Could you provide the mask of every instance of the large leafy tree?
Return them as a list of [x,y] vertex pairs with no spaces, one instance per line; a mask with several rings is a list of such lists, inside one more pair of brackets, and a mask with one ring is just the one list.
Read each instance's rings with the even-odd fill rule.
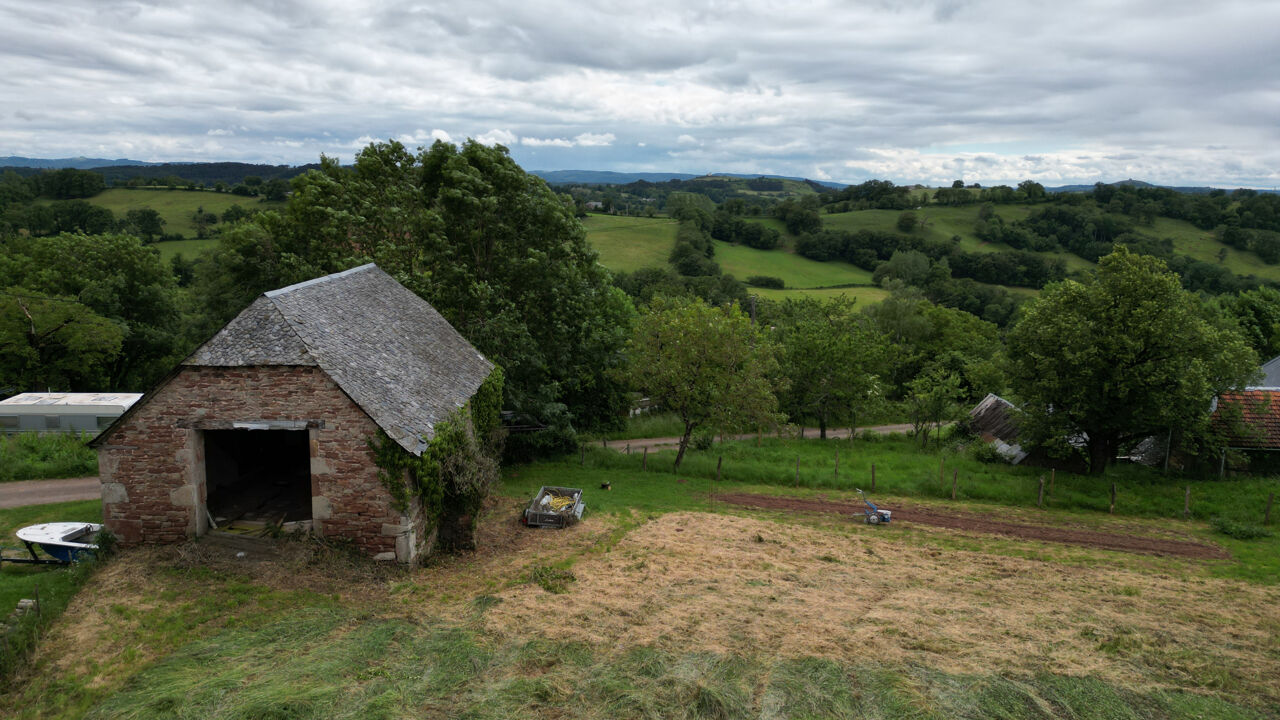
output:
[[863,310],[890,345],[886,378],[893,396],[904,397],[910,394],[908,385],[913,379],[935,367],[944,367],[962,379],[962,389],[967,399],[978,399],[989,393],[1003,390],[1004,379],[999,366],[1002,345],[998,327],[970,313],[937,305],[927,300],[919,290],[890,279],[885,286],[891,290],[890,297]]
[[1069,281],[1048,286],[1039,298],[1029,303],[1008,339],[1012,387],[1024,404],[1030,432],[1041,441],[1078,435],[1086,439],[1091,473],[1101,473],[1123,444],[1155,433],[1196,428],[1206,420],[1214,394],[1244,384],[1257,369],[1257,357],[1238,331],[1211,315],[1179,282],[1162,261],[1119,248],[1101,259],[1095,274],[1083,282]]
[[98,390],[108,385],[111,363],[118,358],[125,333],[120,326],[71,298],[41,295],[25,288],[11,287],[0,293],[0,391],[33,392],[79,390]]
[[1224,311],[1236,320],[1250,345],[1266,360],[1280,355],[1280,292],[1274,288],[1265,286],[1241,292],[1240,295],[1223,297],[1220,301]]
[[[625,295],[610,284],[607,272],[597,263],[571,201],[552,192],[542,180],[523,171],[503,149],[469,141],[460,146],[439,142],[415,155],[398,142],[372,144],[359,153],[351,168],[323,158],[319,168],[296,179],[285,211],[261,213],[225,232],[217,251],[202,272],[197,287],[207,307],[234,313],[259,292],[372,261],[436,307],[463,335],[506,370],[506,405],[549,423],[567,411],[578,425],[600,427],[621,421],[627,400],[621,384],[608,374],[619,361],[635,310]],[[209,332],[228,317],[215,313],[201,330]]]
[[[62,389],[91,390],[144,390],[164,375],[188,348],[182,336],[179,301],[173,274],[154,248],[146,247],[137,238],[126,235],[63,234],[52,238],[14,237],[0,247],[0,285],[7,285],[33,296],[62,298],[61,303],[72,302],[88,312],[76,311],[76,319],[59,335],[78,327],[78,342],[83,343],[94,337],[104,339],[103,352],[93,352],[82,346],[87,362],[104,363],[100,371],[61,376],[80,379],[62,384]],[[93,318],[104,319],[116,325],[118,333],[106,333]],[[63,316],[49,305],[49,317]]]
[[633,385],[660,406],[676,414],[684,426],[674,467],[680,466],[693,433],[697,429],[728,430],[777,420],[775,388],[781,382],[777,375],[776,347],[771,339],[760,331],[736,305],[713,307],[697,299],[657,297],[640,317],[626,349]]
[[775,309],[772,320],[776,321],[774,334],[780,344],[781,373],[790,380],[790,388],[780,396],[783,408],[795,423],[814,418],[818,424],[820,436],[825,439],[828,426],[842,420],[854,424],[858,415],[870,409],[880,398],[879,372],[887,357],[888,348],[884,337],[865,315],[855,312],[854,302],[838,299],[824,303],[813,299],[787,300]]

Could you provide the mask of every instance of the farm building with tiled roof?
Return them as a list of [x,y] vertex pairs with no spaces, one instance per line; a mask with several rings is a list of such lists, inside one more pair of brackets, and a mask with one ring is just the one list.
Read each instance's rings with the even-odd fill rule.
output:
[[407,562],[424,549],[430,538],[423,514],[416,505],[398,511],[391,494],[380,481],[369,441],[383,432],[410,453],[420,455],[434,435],[434,427],[472,397],[494,367],[432,307],[374,265],[367,265],[263,294],[196,351],[94,442],[98,449],[106,525],[125,543],[174,542],[239,523],[292,524],[323,536],[347,538],[377,557]]
[[1280,387],[1251,387],[1240,391],[1226,392],[1216,399],[1211,424],[1226,440],[1228,447],[1245,450],[1280,449]]

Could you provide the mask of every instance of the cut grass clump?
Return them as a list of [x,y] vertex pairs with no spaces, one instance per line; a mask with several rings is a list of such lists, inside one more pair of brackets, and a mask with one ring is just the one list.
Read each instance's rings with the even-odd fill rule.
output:
[[1270,537],[1274,534],[1266,528],[1221,517],[1214,517],[1209,521],[1215,531],[1224,535],[1240,540],[1248,540]]
[[85,444],[92,438],[89,434],[24,432],[0,436],[0,482],[18,480],[96,476],[98,472],[97,453]]
[[567,585],[577,579],[572,572],[566,569],[543,566],[537,566],[530,572],[530,582],[536,584],[548,593],[561,594],[567,592]]

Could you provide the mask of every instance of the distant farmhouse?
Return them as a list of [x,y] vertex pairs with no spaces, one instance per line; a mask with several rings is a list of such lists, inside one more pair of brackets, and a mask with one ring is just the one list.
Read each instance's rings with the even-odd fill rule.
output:
[[372,264],[265,293],[211,338],[97,439],[106,526],[126,544],[178,542],[247,518],[312,531],[322,536],[347,538],[374,557],[409,562],[433,541],[419,505],[397,511],[391,492],[382,484],[369,442],[382,432],[412,454],[421,455],[434,434],[433,427],[469,400],[494,368],[431,306]]
[[[1259,385],[1247,387],[1243,390],[1225,393],[1214,400],[1211,427],[1225,439],[1228,450],[1241,451],[1248,455],[1280,450],[1280,357],[1275,357],[1260,366],[1261,377]],[[1220,460],[1220,474],[1226,470],[1226,453]]]

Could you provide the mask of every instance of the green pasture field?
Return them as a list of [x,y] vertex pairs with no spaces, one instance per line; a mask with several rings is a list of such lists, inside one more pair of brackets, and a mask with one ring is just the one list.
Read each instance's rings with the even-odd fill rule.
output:
[[791,289],[749,288],[749,293],[765,299],[776,300],[811,298],[822,300],[827,300],[843,297],[856,301],[860,305],[874,304],[883,300],[889,296],[889,291],[873,286],[854,286],[841,288]]
[[761,250],[742,245],[737,245],[715,240],[715,259],[721,266],[724,272],[744,281],[749,277],[757,275],[781,278],[788,289],[828,288],[839,285],[872,285],[872,273],[845,262],[819,262],[780,250]]
[[175,255],[181,255],[188,260],[192,260],[205,251],[213,249],[217,245],[217,241],[214,237],[207,239],[193,239],[157,242],[152,245],[159,251],[162,262],[168,263]]
[[264,202],[259,199],[209,191],[110,188],[88,200],[92,203],[110,209],[118,220],[123,218],[128,210],[148,208],[156,210],[165,220],[164,232],[169,233],[179,233],[188,238],[195,237],[196,230],[191,218],[198,208],[220,215],[234,205],[239,205],[247,210],[258,210],[283,207],[283,202]]
[[595,214],[591,214],[582,221],[587,231],[588,241],[598,254],[600,263],[610,270],[628,272],[647,267],[665,267],[675,241],[678,221],[664,218],[643,218]]
[[[1255,275],[1266,280],[1280,281],[1280,265],[1267,265],[1253,252],[1239,250],[1225,245],[1214,239],[1212,232],[1200,229],[1186,221],[1162,217],[1156,219],[1152,227],[1139,227],[1137,232],[1161,239],[1172,239],[1175,252],[1210,264],[1220,264],[1236,275]],[[1220,260],[1218,254],[1226,249],[1226,260]]]
[[[784,290],[752,288],[750,292],[767,298],[806,297],[828,298],[843,295],[867,302],[875,302],[887,297],[887,293],[871,285],[871,273],[850,264],[841,262],[819,263],[783,250],[763,251],[716,241],[715,259],[726,273],[744,281],[752,275],[767,275],[782,278],[787,286]],[[629,272],[646,267],[665,267],[674,242],[678,222],[667,219],[641,218],[593,214],[583,220],[590,244],[599,254],[601,264],[612,270]],[[830,286],[850,284],[861,286],[834,288]],[[770,219],[764,223],[781,224],[776,220]]]

